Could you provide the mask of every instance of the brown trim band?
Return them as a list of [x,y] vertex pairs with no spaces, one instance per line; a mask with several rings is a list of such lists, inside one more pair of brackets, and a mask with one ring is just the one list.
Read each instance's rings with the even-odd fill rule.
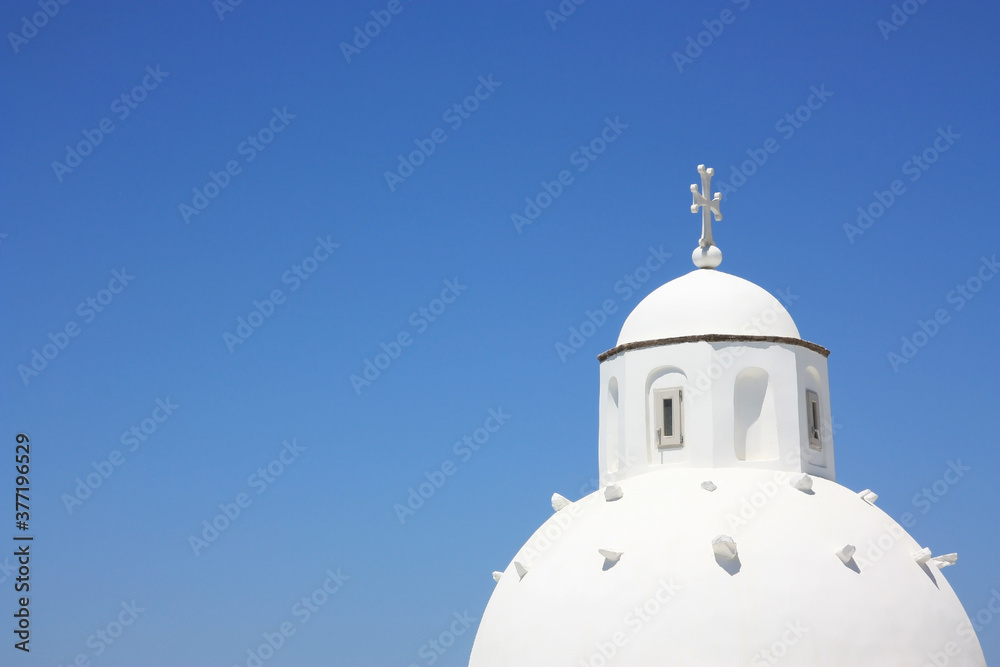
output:
[[776,343],[800,346],[818,353],[827,358],[830,354],[829,350],[817,344],[792,337],[747,335],[723,334],[703,334],[634,342],[620,345],[601,354],[596,358],[601,362],[626,351],[651,347],[691,342],[755,342]]

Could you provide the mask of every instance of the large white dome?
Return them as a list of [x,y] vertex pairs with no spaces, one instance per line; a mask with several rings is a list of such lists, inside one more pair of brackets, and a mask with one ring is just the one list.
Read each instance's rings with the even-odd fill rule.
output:
[[[471,656],[470,667],[517,665],[523,667],[761,665],[856,666],[919,666],[947,650],[948,665],[985,666],[982,650],[959,600],[933,561],[920,563],[913,557],[922,547],[888,515],[839,484],[815,477],[810,493],[789,484],[792,473],[764,470],[691,468],[658,470],[619,482],[623,497],[609,501],[601,489],[554,514],[519,551],[500,579],[483,617]],[[715,556],[712,541],[722,533],[736,543],[737,559],[729,562]],[[858,547],[854,559],[845,563],[836,553],[848,544]],[[621,553],[617,562],[608,561],[597,549]],[[710,479],[717,488],[710,492],[701,485]]]
[[602,489],[574,503],[558,495],[551,500],[557,512],[539,528],[502,573],[484,613],[472,651],[469,667],[633,667],[762,665],[906,667],[925,665],[986,667],[974,627],[940,569],[955,562],[956,554],[934,556],[874,504],[875,494],[853,492],[835,483],[833,427],[826,349],[802,340],[794,322],[778,299],[752,282],[715,270],[723,256],[712,240],[711,219],[721,220],[719,193],[709,200],[712,171],[699,164],[702,188],[692,185],[692,213],[702,208],[702,236],[691,258],[699,269],[666,283],[642,300],[624,322],[616,347],[600,355],[598,462]]
[[717,270],[698,269],[660,286],[640,302],[624,322],[617,345],[668,338],[714,334],[729,335],[754,335],[799,338],[799,332],[793,320],[779,301],[764,289],[746,280]]

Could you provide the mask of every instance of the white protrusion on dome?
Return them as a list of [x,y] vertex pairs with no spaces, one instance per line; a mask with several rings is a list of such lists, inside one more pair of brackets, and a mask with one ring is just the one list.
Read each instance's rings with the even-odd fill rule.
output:
[[710,480],[701,483],[701,488],[710,492],[715,491],[718,487]]
[[501,571],[493,571],[492,576],[495,582],[499,582],[503,574]]
[[527,574],[528,570],[521,562],[515,561],[514,564],[515,570],[519,576],[519,580],[524,578],[523,577]]
[[598,553],[602,556],[611,564],[617,563],[623,554],[623,552],[619,552],[610,550],[602,549],[598,549]]
[[931,558],[930,561],[933,564],[939,569],[955,564],[957,561],[958,553],[951,553]]
[[713,551],[717,557],[723,560],[730,561],[737,557],[738,553],[735,541],[730,536],[724,535],[720,535],[712,540]]
[[800,473],[791,477],[790,482],[791,486],[801,491],[811,491],[813,484],[813,479],[808,473]]
[[926,564],[931,558],[931,549],[924,547],[920,551],[913,553],[913,557],[915,561],[919,564]]
[[711,194],[710,183],[715,170],[698,164],[698,170],[701,176],[702,189],[700,193],[697,184],[692,184],[690,188],[693,198],[691,213],[697,213],[700,207],[702,214],[702,234],[699,243],[692,256],[692,260],[699,269],[715,269],[722,261],[722,252],[715,246],[712,234],[711,224],[713,214],[716,221],[722,220],[721,207],[721,192],[714,193],[714,198],[710,199]]
[[846,545],[836,552],[837,557],[844,563],[848,563],[852,560],[853,556],[856,551],[856,547],[850,544],[846,544]]
[[557,493],[554,493],[551,498],[551,504],[554,511],[557,512],[567,507],[573,503],[563,496]]
[[874,506],[877,499],[878,495],[869,489],[866,489],[858,493],[859,497],[863,499],[866,502]]
[[623,497],[623,492],[618,484],[611,484],[606,487],[604,495],[607,501],[614,501],[619,499]]

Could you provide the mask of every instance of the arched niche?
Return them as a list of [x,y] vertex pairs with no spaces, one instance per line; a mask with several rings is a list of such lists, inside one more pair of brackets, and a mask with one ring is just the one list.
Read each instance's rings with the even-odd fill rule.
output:
[[620,469],[621,457],[619,442],[619,390],[617,378],[611,377],[607,387],[607,395],[604,404],[604,415],[606,469],[608,473],[615,473]]
[[779,454],[777,420],[774,398],[774,392],[768,373],[761,368],[751,367],[742,370],[735,379],[733,404],[734,414],[734,447],[737,460],[744,461],[767,461],[777,459]]
[[820,374],[816,368],[810,365],[805,367],[805,372],[807,379],[806,387],[818,392],[821,386]]

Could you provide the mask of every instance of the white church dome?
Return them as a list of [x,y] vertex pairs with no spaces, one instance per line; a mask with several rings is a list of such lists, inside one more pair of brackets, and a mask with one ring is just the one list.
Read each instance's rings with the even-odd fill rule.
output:
[[624,322],[617,345],[661,339],[711,334],[730,335],[761,335],[794,338],[800,337],[797,327],[788,312],[778,300],[764,289],[749,281],[714,269],[697,269],[659,287],[640,302]]
[[[985,660],[967,615],[935,561],[913,556],[922,549],[891,517],[850,490],[818,477],[806,491],[791,484],[802,475],[770,470],[708,469],[670,469],[648,473],[619,482],[620,498],[608,500],[604,488],[562,509],[549,518],[518,552],[501,577],[483,617],[471,657],[470,667],[599,667],[618,664],[632,667],[766,665],[912,667],[948,650],[948,666],[983,666]],[[724,538],[717,556],[712,542],[721,536],[730,538],[737,554],[729,561]],[[838,556],[848,544],[858,548],[851,559]]]
[[701,164],[702,191],[692,184],[692,213],[702,210],[702,236],[691,257],[697,269],[662,286],[639,303],[624,323],[616,346],[600,355],[598,453],[600,490],[572,503],[553,495],[554,514],[539,528],[500,574],[476,635],[469,667],[683,667],[747,665],[911,667],[924,664],[985,667],[985,660],[971,621],[940,569],[956,562],[957,554],[934,555],[874,504],[878,496],[867,490],[859,494],[835,483],[834,428],[826,348],[801,339],[791,316],[774,296],[751,282],[717,271],[723,255],[712,239],[711,218],[721,220],[719,193],[709,200],[711,171]]

